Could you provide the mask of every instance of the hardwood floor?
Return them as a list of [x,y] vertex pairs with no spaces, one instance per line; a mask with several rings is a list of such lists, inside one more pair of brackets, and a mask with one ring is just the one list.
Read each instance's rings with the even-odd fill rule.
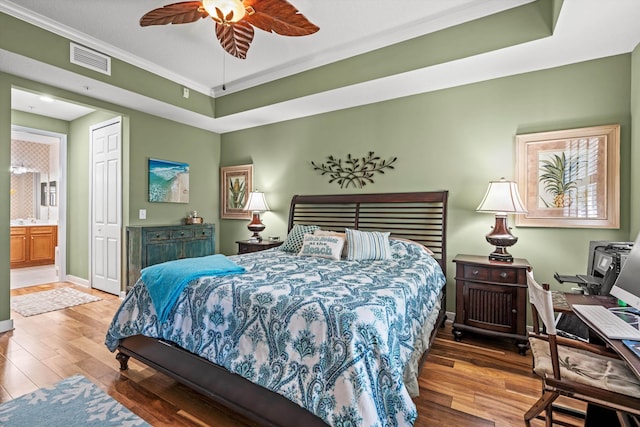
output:
[[[99,296],[102,300],[62,310],[24,318],[12,311],[15,330],[0,335],[0,402],[4,402],[75,374],[82,374],[152,425],[193,426],[252,426],[250,422],[162,374],[131,359],[129,371],[121,372],[114,354],[109,352],[103,344],[106,330],[121,301],[115,296],[65,283],[57,283],[13,290],[12,295],[68,286]],[[416,427],[462,426],[510,426],[523,425],[523,414],[540,395],[540,380],[531,372],[531,356],[519,356],[513,341],[468,336],[460,344],[453,340],[450,326],[441,329],[420,376],[420,396],[415,399],[419,414]]]

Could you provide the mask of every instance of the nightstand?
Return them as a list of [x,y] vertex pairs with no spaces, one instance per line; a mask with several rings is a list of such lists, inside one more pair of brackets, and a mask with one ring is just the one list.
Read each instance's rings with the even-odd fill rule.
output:
[[261,251],[272,248],[280,246],[284,241],[276,241],[266,240],[255,242],[248,240],[235,241],[238,245],[238,254],[242,254]]
[[456,341],[460,341],[465,331],[493,336],[514,338],[521,354],[525,354],[528,348],[528,341],[526,329],[527,283],[526,273],[530,265],[526,259],[515,259],[511,263],[495,261],[490,261],[487,256],[457,255],[453,261],[456,265],[456,318],[452,328]]

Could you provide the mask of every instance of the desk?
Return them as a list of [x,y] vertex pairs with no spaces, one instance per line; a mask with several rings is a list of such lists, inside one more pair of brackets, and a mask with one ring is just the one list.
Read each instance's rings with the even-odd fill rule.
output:
[[[640,359],[630,350],[623,344],[622,340],[610,339],[600,333],[594,325],[574,310],[575,315],[586,324],[590,331],[603,341],[624,360],[627,366],[640,378]],[[614,411],[589,404],[587,408],[585,422],[585,426],[598,426],[607,425],[612,427],[620,425]],[[617,301],[614,297],[592,295],[574,294],[569,293],[564,295],[569,306],[586,304],[593,305],[602,305],[608,308],[617,306]]]
[[[599,332],[596,327],[578,313],[574,312],[586,325],[614,351],[623,359],[629,368],[640,378],[640,359],[629,349],[623,344],[622,340],[610,339]],[[576,304],[592,304],[603,305],[606,307],[613,307],[617,306],[617,301],[614,297],[574,294],[566,294],[565,296],[567,301],[570,306]]]

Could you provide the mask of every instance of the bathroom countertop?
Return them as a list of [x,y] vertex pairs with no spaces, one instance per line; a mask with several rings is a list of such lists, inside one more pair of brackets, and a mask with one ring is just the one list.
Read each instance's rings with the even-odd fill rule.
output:
[[24,227],[45,226],[55,226],[59,225],[57,223],[53,223],[37,222],[36,223],[26,222],[22,223],[22,224],[15,222],[12,221],[10,225],[12,227]]

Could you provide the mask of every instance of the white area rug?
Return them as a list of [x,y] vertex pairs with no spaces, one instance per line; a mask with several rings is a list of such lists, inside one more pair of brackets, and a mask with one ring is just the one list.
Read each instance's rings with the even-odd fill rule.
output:
[[44,291],[12,297],[11,300],[11,309],[26,317],[87,303],[101,300],[101,298],[70,288],[61,288],[53,290]]

